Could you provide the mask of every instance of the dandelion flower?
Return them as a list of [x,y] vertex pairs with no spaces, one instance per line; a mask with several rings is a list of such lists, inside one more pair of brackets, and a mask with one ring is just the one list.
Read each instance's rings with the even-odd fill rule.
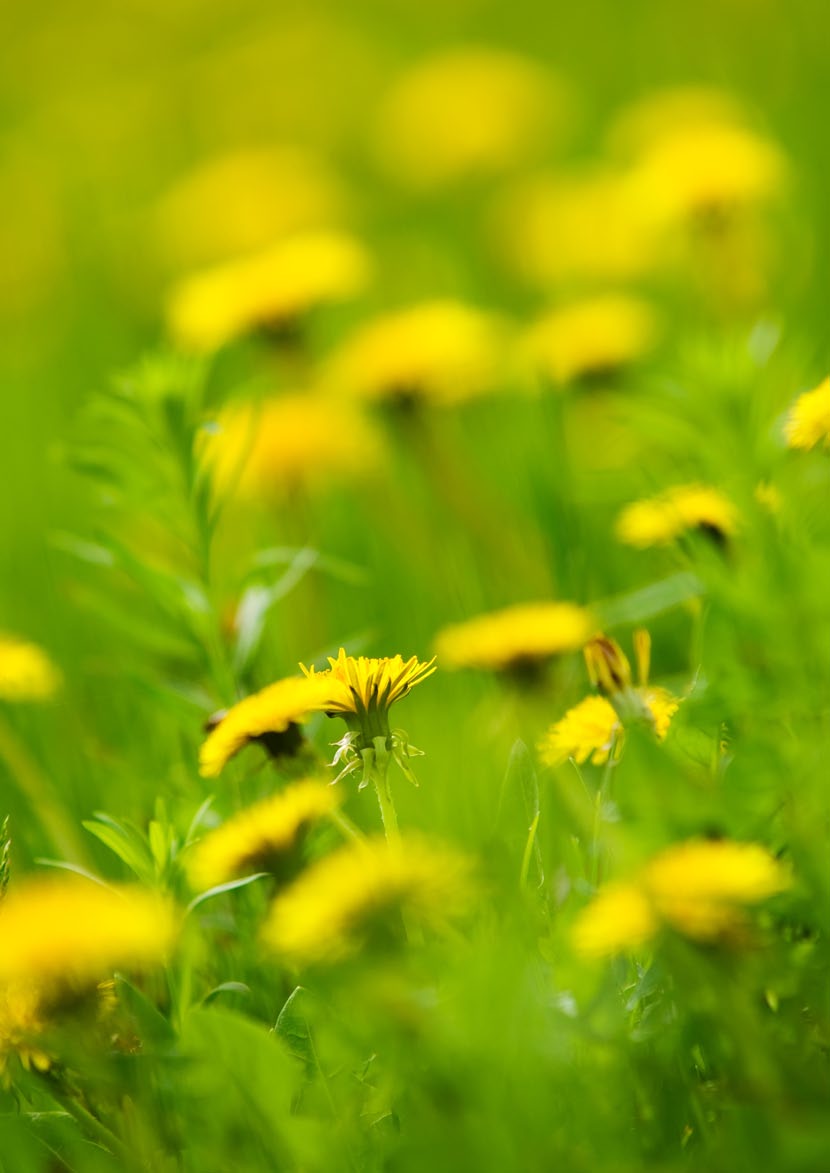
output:
[[452,668],[468,667],[495,670],[508,670],[542,662],[554,656],[579,650],[591,634],[593,622],[587,610],[570,602],[540,602],[514,605],[503,610],[479,616],[465,622],[446,627],[436,636],[435,646],[439,657],[446,666]]
[[137,887],[109,887],[78,879],[39,879],[8,893],[0,910],[0,983],[25,982],[61,989],[95,982],[116,967],[139,967],[162,963],[173,944],[177,930],[176,917],[171,905],[155,894]]
[[789,412],[785,425],[785,438],[789,447],[795,449],[810,450],[820,443],[826,448],[830,448],[830,375],[814,389],[804,393],[798,397]]
[[202,435],[201,452],[219,492],[250,502],[268,503],[281,501],[300,493],[308,494],[344,482],[363,481],[376,474],[383,461],[382,441],[372,424],[354,405],[312,394],[286,394],[259,402],[233,402],[221,410],[211,430]]
[[621,512],[616,525],[616,535],[621,542],[640,548],[667,545],[689,530],[704,530],[722,541],[733,536],[739,525],[739,515],[731,501],[718,490],[704,485],[692,484],[676,486],[655,497],[630,504]]
[[505,326],[497,317],[454,300],[436,300],[422,303],[378,317],[362,327],[332,356],[322,377],[323,385],[335,392],[364,399],[405,398],[421,399],[441,405],[450,405],[483,395],[495,389],[505,369]]
[[613,883],[604,887],[577,920],[573,932],[574,947],[580,955],[590,958],[601,958],[628,949],[635,949],[647,943],[658,931],[659,923],[647,895],[637,883]]
[[542,317],[528,330],[520,345],[524,364],[559,386],[581,379],[613,373],[645,357],[653,347],[657,336],[656,318],[649,305],[640,299],[623,295],[606,295],[582,300],[553,310]]
[[185,351],[208,352],[257,329],[288,329],[318,306],[350,300],[362,293],[369,281],[370,267],[367,252],[357,240],[342,233],[322,232],[289,237],[263,252],[233,260],[186,278],[172,292],[168,307],[168,324],[174,341]]
[[628,105],[616,116],[608,136],[609,145],[615,153],[630,157],[675,133],[703,126],[741,126],[744,121],[744,114],[734,96],[723,90],[705,86],[679,86],[654,91]]
[[275,756],[296,750],[298,738],[297,726],[308,718],[309,713],[325,709],[329,691],[319,681],[303,676],[292,676],[276,682],[239,702],[223,714],[201,747],[199,759],[200,773],[203,777],[217,777],[229,760],[251,741],[259,741]]
[[290,863],[310,828],[336,809],[340,801],[340,793],[329,785],[309,778],[292,784],[279,793],[261,801],[231,817],[220,827],[210,833],[195,846],[188,865],[188,873],[192,887],[198,892],[259,870],[282,873],[284,866]]
[[37,646],[14,635],[0,633],[0,699],[16,702],[49,700],[57,691],[61,683],[61,676],[44,651]]
[[532,61],[515,54],[483,47],[466,46],[447,50],[415,64],[399,78],[380,106],[376,136],[377,154],[384,168],[408,185],[422,190],[435,189],[462,180],[497,174],[523,163],[546,146],[562,100],[560,83]]
[[589,760],[598,766],[608,760],[616,735],[621,729],[620,721],[615,709],[606,698],[598,696],[588,696],[566,713],[562,719],[550,727],[539,747],[541,760],[551,766],[560,765],[572,757],[579,765]]
[[9,1059],[16,1055],[26,1070],[47,1071],[51,1065],[51,1059],[39,1043],[39,1037],[44,1029],[41,993],[35,985],[27,982],[0,983],[0,1085],[8,1082],[8,1069]]
[[342,647],[336,658],[329,657],[329,668],[318,672],[314,666],[310,668],[300,665],[308,680],[326,690],[326,699],[322,706],[327,712],[347,716],[362,716],[388,711],[392,704],[403,698],[411,689],[435,671],[435,658],[426,663],[413,656],[405,661],[400,655],[378,658],[348,656]]
[[337,963],[368,947],[387,945],[402,938],[402,918],[441,933],[468,909],[472,898],[472,868],[467,858],[455,851],[414,837],[402,839],[391,845],[377,839],[339,849],[308,869],[275,899],[262,934],[266,945],[286,963],[297,966]]

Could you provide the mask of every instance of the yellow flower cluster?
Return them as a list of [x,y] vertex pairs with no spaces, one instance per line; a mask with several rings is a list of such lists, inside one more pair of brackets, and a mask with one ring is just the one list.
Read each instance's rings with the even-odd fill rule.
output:
[[579,916],[574,927],[574,947],[583,956],[597,958],[644,946],[664,928],[673,930],[696,942],[710,943],[728,939],[743,926],[745,909],[787,889],[791,883],[788,871],[760,845],[721,840],[692,840],[666,849],[641,870],[631,881],[608,884]]
[[49,700],[61,685],[61,676],[44,651],[37,646],[14,635],[0,633],[0,699],[16,702]]
[[306,779],[292,784],[279,793],[261,801],[235,815],[197,844],[190,857],[187,870],[191,885],[198,892],[259,870],[281,872],[281,868],[295,852],[311,827],[336,809],[340,801],[340,792],[330,785],[311,779]]
[[285,962],[297,966],[328,964],[345,960],[364,947],[388,945],[402,936],[403,920],[441,933],[466,912],[474,893],[470,861],[455,851],[412,836],[390,845],[380,839],[343,847],[312,866],[276,898],[263,931],[264,942]]
[[788,446],[794,449],[810,450],[820,444],[830,449],[830,375],[814,389],[800,395],[791,408],[785,424],[785,435]]
[[706,531],[721,539],[726,539],[734,535],[739,525],[738,511],[730,500],[718,490],[704,485],[693,484],[672,487],[656,497],[632,503],[621,512],[616,524],[616,535],[621,542],[640,548],[669,544],[684,533],[696,529]]
[[469,667],[503,671],[528,663],[542,662],[554,656],[580,650],[593,630],[593,620],[586,609],[570,602],[541,602],[515,605],[497,612],[481,615],[466,622],[446,627],[436,637],[435,646],[438,655],[444,665],[451,668]]

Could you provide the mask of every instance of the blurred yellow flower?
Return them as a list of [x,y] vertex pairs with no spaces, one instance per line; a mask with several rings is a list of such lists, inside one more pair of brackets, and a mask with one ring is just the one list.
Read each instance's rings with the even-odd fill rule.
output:
[[608,170],[599,170],[583,173],[546,174],[519,181],[499,202],[491,220],[496,246],[513,272],[537,288],[550,289],[582,282],[615,282],[633,279],[651,270],[657,261],[653,231],[632,195],[626,175]]
[[207,159],[178,180],[160,201],[155,216],[157,238],[163,261],[180,266],[198,266],[236,257],[265,248],[288,234],[334,225],[342,213],[343,197],[341,185],[325,161],[304,148],[292,146],[239,149]]
[[446,627],[436,636],[435,647],[439,657],[448,668],[470,667],[497,670],[510,669],[546,660],[551,657],[581,649],[593,630],[593,620],[586,609],[570,602],[541,602],[515,605],[499,611],[482,615],[465,622]]
[[613,152],[629,157],[678,132],[701,126],[740,126],[744,121],[744,114],[736,98],[728,92],[711,87],[699,86],[681,86],[653,91],[623,108],[614,119],[608,137],[608,143]]
[[37,879],[8,893],[0,909],[0,983],[32,983],[44,989],[71,989],[77,984],[94,984],[115,967],[139,967],[163,963],[177,936],[177,919],[172,905],[156,894],[134,886],[112,887],[74,878]]
[[691,484],[672,487],[658,496],[633,503],[623,509],[616,522],[616,536],[622,542],[640,548],[669,544],[685,532],[697,529],[705,531],[722,540],[733,536],[739,526],[739,514],[732,502],[718,490],[705,485]]
[[655,315],[647,303],[631,296],[610,294],[586,299],[549,311],[531,326],[520,343],[522,361],[533,373],[560,385],[582,378],[612,373],[643,358],[654,346],[658,334]]
[[446,50],[414,65],[398,79],[380,105],[375,136],[376,151],[383,168],[413,188],[437,188],[456,181],[501,173],[530,159],[548,145],[556,122],[561,119],[562,89],[556,78],[527,58],[505,51],[470,45]]
[[572,758],[580,765],[589,759],[594,764],[600,765],[607,761],[616,736],[621,729],[621,724],[614,706],[603,696],[588,696],[567,712],[564,717],[549,728],[539,746],[540,759],[547,765],[557,766]]
[[318,672],[315,667],[300,666],[309,681],[325,689],[325,703],[321,705],[328,713],[344,715],[355,714],[359,716],[376,711],[385,712],[397,701],[407,695],[412,688],[436,671],[435,658],[426,663],[413,656],[405,661],[400,655],[378,658],[348,656],[342,647],[336,658],[329,657],[329,668]]
[[337,963],[370,946],[386,947],[403,939],[403,920],[441,933],[468,910],[473,894],[471,861],[455,850],[410,836],[392,844],[377,839],[344,847],[313,865],[275,899],[263,931],[264,942],[286,963],[297,966]]
[[308,831],[339,805],[341,792],[327,784],[310,778],[292,784],[279,793],[263,800],[231,817],[222,826],[206,835],[194,848],[189,858],[187,870],[191,886],[198,892],[257,871],[273,871],[283,875],[283,868],[291,862]]
[[43,650],[36,645],[10,634],[0,633],[0,699],[15,702],[49,700],[61,685],[61,675]]
[[0,983],[0,1086],[8,1080],[8,1064],[11,1056],[16,1055],[25,1068],[37,1071],[47,1071],[51,1065],[50,1057],[37,1042],[44,1029],[40,992],[36,986],[27,982]]
[[367,399],[412,397],[443,405],[453,404],[488,393],[496,388],[505,371],[506,325],[497,317],[454,300],[437,300],[422,303],[380,316],[361,327],[332,355],[322,376],[323,385],[335,392]]
[[297,737],[296,726],[305,720],[311,712],[325,709],[329,690],[318,680],[299,675],[283,679],[244,699],[223,714],[201,747],[199,759],[200,773],[203,777],[217,777],[229,760],[252,740],[261,740],[271,753],[290,752],[296,749]]
[[785,425],[785,435],[788,446],[794,449],[810,450],[820,443],[830,449],[830,375],[814,389],[800,395],[789,411]]
[[221,264],[183,279],[172,291],[168,304],[168,324],[173,340],[185,351],[208,352],[256,329],[277,330],[289,328],[318,306],[351,300],[363,292],[370,279],[370,262],[366,250],[356,239],[343,233],[319,232],[288,237],[265,251]]
[[608,884],[580,914],[573,929],[574,948],[584,956],[596,958],[643,946],[664,926],[702,944],[728,940],[743,928],[745,909],[791,887],[790,873],[760,845],[723,840],[692,840],[667,848],[637,873],[631,882]]
[[202,433],[200,449],[220,493],[267,505],[303,493],[324,490],[333,484],[370,479],[382,465],[384,453],[382,440],[371,421],[355,405],[317,394],[289,393],[259,401],[234,401],[221,409],[213,426]]

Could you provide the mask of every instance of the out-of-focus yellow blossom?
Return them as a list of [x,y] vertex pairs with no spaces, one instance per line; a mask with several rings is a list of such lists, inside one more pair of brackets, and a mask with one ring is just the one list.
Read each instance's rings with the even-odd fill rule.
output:
[[669,928],[701,944],[727,940],[739,932],[744,923],[745,909],[787,889],[791,883],[789,872],[762,846],[725,840],[693,840],[667,848],[639,871],[632,881],[607,885],[577,919],[573,932],[574,947],[582,956],[597,958],[643,946],[662,928]]
[[677,132],[700,126],[741,125],[744,121],[744,113],[734,96],[725,91],[703,86],[681,86],[655,91],[625,107],[614,120],[608,136],[609,147],[616,153],[629,157],[635,156],[655,143]]
[[577,952],[586,958],[600,958],[645,945],[658,931],[659,923],[647,895],[638,884],[621,882],[606,885],[578,918],[573,928],[573,944]]
[[383,441],[372,422],[354,405],[335,398],[311,393],[289,393],[260,401],[235,401],[222,408],[211,430],[201,436],[201,451],[219,492],[255,503],[270,504],[304,493],[323,490],[339,482],[362,481],[376,474],[384,459]]
[[444,405],[453,404],[485,394],[496,388],[505,370],[506,325],[500,318],[454,300],[437,300],[419,304],[378,317],[357,330],[333,355],[322,377],[323,385],[335,392],[367,399],[404,398],[411,397]]
[[15,1054],[27,1070],[46,1071],[51,1067],[50,1057],[40,1045],[38,1040],[44,1029],[40,990],[29,982],[0,983],[0,1086],[8,1079],[8,1061]]
[[267,247],[288,234],[334,225],[342,214],[343,196],[340,183],[323,160],[299,147],[238,149],[207,160],[180,179],[162,199],[156,213],[156,233],[164,260],[178,265],[197,266],[225,260]]
[[416,64],[400,77],[381,103],[375,136],[377,156],[387,171],[414,188],[431,189],[460,180],[501,173],[534,157],[548,144],[562,105],[562,85],[539,65],[519,55],[485,47],[467,46],[445,51]]
[[38,879],[9,892],[0,908],[0,983],[32,983],[45,990],[71,988],[77,984],[93,984],[116,967],[141,967],[162,963],[174,943],[177,932],[177,917],[171,905],[156,894],[136,887],[107,887],[83,879],[63,877],[59,879]]
[[403,920],[441,933],[468,909],[473,893],[471,861],[455,850],[409,836],[392,844],[375,839],[339,849],[305,871],[292,885],[277,896],[263,930],[264,942],[284,961],[297,966],[337,963],[370,946],[386,947],[403,939]]
[[593,623],[590,613],[584,608],[570,602],[540,602],[516,605],[444,628],[435,639],[436,651],[443,664],[450,668],[469,667],[496,670],[504,670],[544,661],[554,656],[579,650],[591,634]]
[[669,544],[686,531],[698,529],[711,533],[719,539],[726,539],[734,535],[739,525],[739,514],[732,502],[718,490],[704,485],[693,484],[674,487],[655,497],[630,504],[620,514],[616,524],[616,536],[622,542],[640,548]]
[[36,645],[10,634],[0,633],[0,699],[17,702],[49,700],[61,685],[61,675],[43,650]]
[[500,202],[492,219],[496,245],[511,270],[535,287],[547,289],[587,282],[613,282],[630,280],[650,271],[658,260],[654,246],[654,232],[631,193],[627,178],[621,173],[595,171],[582,174],[543,175],[519,182]]
[[582,378],[612,373],[643,358],[652,349],[657,337],[657,322],[651,307],[640,299],[623,295],[605,295],[583,300],[550,311],[539,319],[527,332],[520,345],[522,361],[532,372],[560,385]]
[[549,728],[539,746],[540,757],[545,764],[557,766],[572,758],[580,765],[589,760],[599,766],[607,761],[614,743],[614,738],[621,729],[621,723],[614,707],[604,696],[588,696],[567,712],[562,719]]
[[201,891],[259,870],[281,872],[282,867],[293,857],[309,829],[337,808],[341,793],[326,783],[306,778],[289,786],[284,790],[236,814],[220,827],[207,835],[196,845],[190,857],[187,869],[192,888]]
[[632,197],[656,224],[670,226],[696,222],[767,202],[782,190],[787,169],[782,154],[775,145],[748,129],[737,125],[713,123],[689,126],[657,138],[636,164],[630,178]]
[[371,267],[367,251],[356,239],[344,233],[318,232],[289,237],[262,252],[198,272],[177,284],[168,302],[168,325],[174,341],[186,351],[209,352],[257,328],[278,330],[289,328],[318,306],[350,300],[362,293],[369,283]]
[[[203,777],[217,777],[229,760],[252,740],[270,741],[273,751],[280,747],[280,736],[288,734],[293,727],[306,720],[310,713],[325,709],[329,691],[317,680],[297,675],[278,681],[237,703],[221,717],[201,747],[199,759],[200,773]],[[285,749],[295,748],[294,739],[288,736]]]
[[400,655],[378,658],[350,656],[340,647],[337,658],[329,657],[329,668],[318,672],[315,667],[300,666],[307,679],[325,690],[325,702],[320,706],[330,713],[359,715],[366,711],[386,710],[436,670],[435,659],[422,663],[415,655],[406,660]]
[[776,485],[766,481],[761,481],[756,486],[753,495],[757,503],[763,507],[767,512],[773,515],[779,515],[782,505],[782,496],[780,491]]
[[789,411],[785,425],[785,438],[789,447],[795,449],[810,450],[820,443],[830,449],[830,375],[814,389],[800,395]]

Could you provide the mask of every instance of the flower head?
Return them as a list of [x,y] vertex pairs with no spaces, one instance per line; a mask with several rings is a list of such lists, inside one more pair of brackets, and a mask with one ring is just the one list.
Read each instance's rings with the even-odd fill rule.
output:
[[346,234],[319,232],[287,238],[263,252],[214,267],[185,279],[173,290],[168,307],[169,328],[174,339],[185,351],[209,352],[255,329],[280,329],[291,326],[319,306],[349,300],[362,293],[368,284],[370,269],[368,256],[362,245]]
[[416,64],[402,75],[381,104],[376,138],[378,156],[388,171],[414,188],[433,189],[461,180],[499,173],[525,161],[546,144],[561,100],[557,81],[532,61],[511,53],[483,47],[467,46],[444,51]]
[[657,334],[655,315],[648,304],[639,299],[626,295],[604,295],[583,300],[552,310],[537,321],[526,334],[522,346],[525,364],[559,386],[583,378],[602,375],[617,371],[644,357],[653,347]]
[[60,687],[61,676],[44,651],[37,646],[14,635],[0,633],[0,699],[16,702],[49,700]]
[[410,397],[441,405],[450,405],[489,393],[497,386],[505,365],[505,327],[500,318],[457,301],[437,300],[418,304],[380,316],[357,330],[332,357],[323,376],[323,384],[334,392],[365,399],[400,398]]
[[591,634],[593,622],[589,612],[576,604],[565,602],[542,602],[516,605],[444,628],[436,638],[435,645],[439,658],[450,668],[470,667],[495,670],[505,670],[545,661],[554,656],[579,650]]
[[572,708],[557,722],[548,729],[539,747],[540,757],[545,764],[554,766],[559,765],[572,758],[580,765],[589,760],[599,766],[607,761],[613,747],[615,736],[621,731],[621,724],[615,709],[606,698],[599,696],[588,696]]
[[362,717],[377,713],[385,713],[397,701],[403,698],[411,689],[436,671],[434,658],[428,662],[421,662],[415,655],[406,660],[400,655],[378,658],[349,656],[342,647],[336,658],[329,657],[329,668],[318,672],[315,667],[300,666],[308,680],[324,687],[325,700],[321,707],[331,714]]
[[693,840],[667,848],[640,870],[630,882],[611,884],[603,888],[578,918],[574,928],[574,947],[586,957],[601,957],[644,946],[662,928],[669,928],[697,942],[711,943],[729,939],[743,926],[745,909],[789,888],[791,881],[788,871],[760,845],[723,840]]
[[258,870],[282,872],[284,865],[290,864],[310,828],[336,809],[340,801],[340,792],[325,783],[307,778],[292,784],[279,793],[261,801],[231,817],[222,826],[206,835],[194,848],[188,864],[188,875],[195,890],[201,891]]
[[472,869],[468,859],[456,851],[411,836],[390,844],[375,839],[342,848],[313,865],[275,899],[263,932],[265,943],[286,962],[299,966],[337,963],[366,947],[386,945],[402,937],[402,915],[434,931],[442,931],[467,910],[472,896]]
[[620,514],[616,524],[616,535],[621,542],[640,548],[667,545],[689,530],[703,530],[722,540],[733,536],[739,525],[739,515],[731,501],[717,489],[705,485],[691,484],[672,487],[656,497],[629,504]]
[[108,887],[74,878],[38,879],[9,892],[0,909],[0,983],[29,982],[46,989],[64,989],[93,984],[117,967],[140,967],[161,963],[174,943],[178,923],[172,906],[155,894],[137,887]]
[[213,429],[202,436],[201,451],[219,491],[249,501],[263,503],[284,500],[299,492],[307,494],[340,482],[361,481],[377,472],[384,456],[381,441],[370,421],[352,404],[315,394],[285,394],[259,402],[247,401],[232,402],[220,411]]
[[44,1023],[41,993],[35,985],[27,982],[0,983],[0,1084],[7,1082],[9,1059],[15,1054],[26,1069],[45,1071],[51,1066],[51,1059],[42,1046],[39,1039],[44,1029]]
[[788,446],[794,449],[810,450],[820,443],[826,448],[830,448],[830,375],[814,389],[800,395],[789,411],[785,425],[785,435]]
[[201,747],[199,760],[202,777],[217,777],[232,757],[251,741],[260,741],[274,754],[293,752],[298,739],[296,726],[308,718],[309,713],[327,708],[328,691],[319,680],[305,676],[294,676],[283,679],[244,699],[223,714]]

